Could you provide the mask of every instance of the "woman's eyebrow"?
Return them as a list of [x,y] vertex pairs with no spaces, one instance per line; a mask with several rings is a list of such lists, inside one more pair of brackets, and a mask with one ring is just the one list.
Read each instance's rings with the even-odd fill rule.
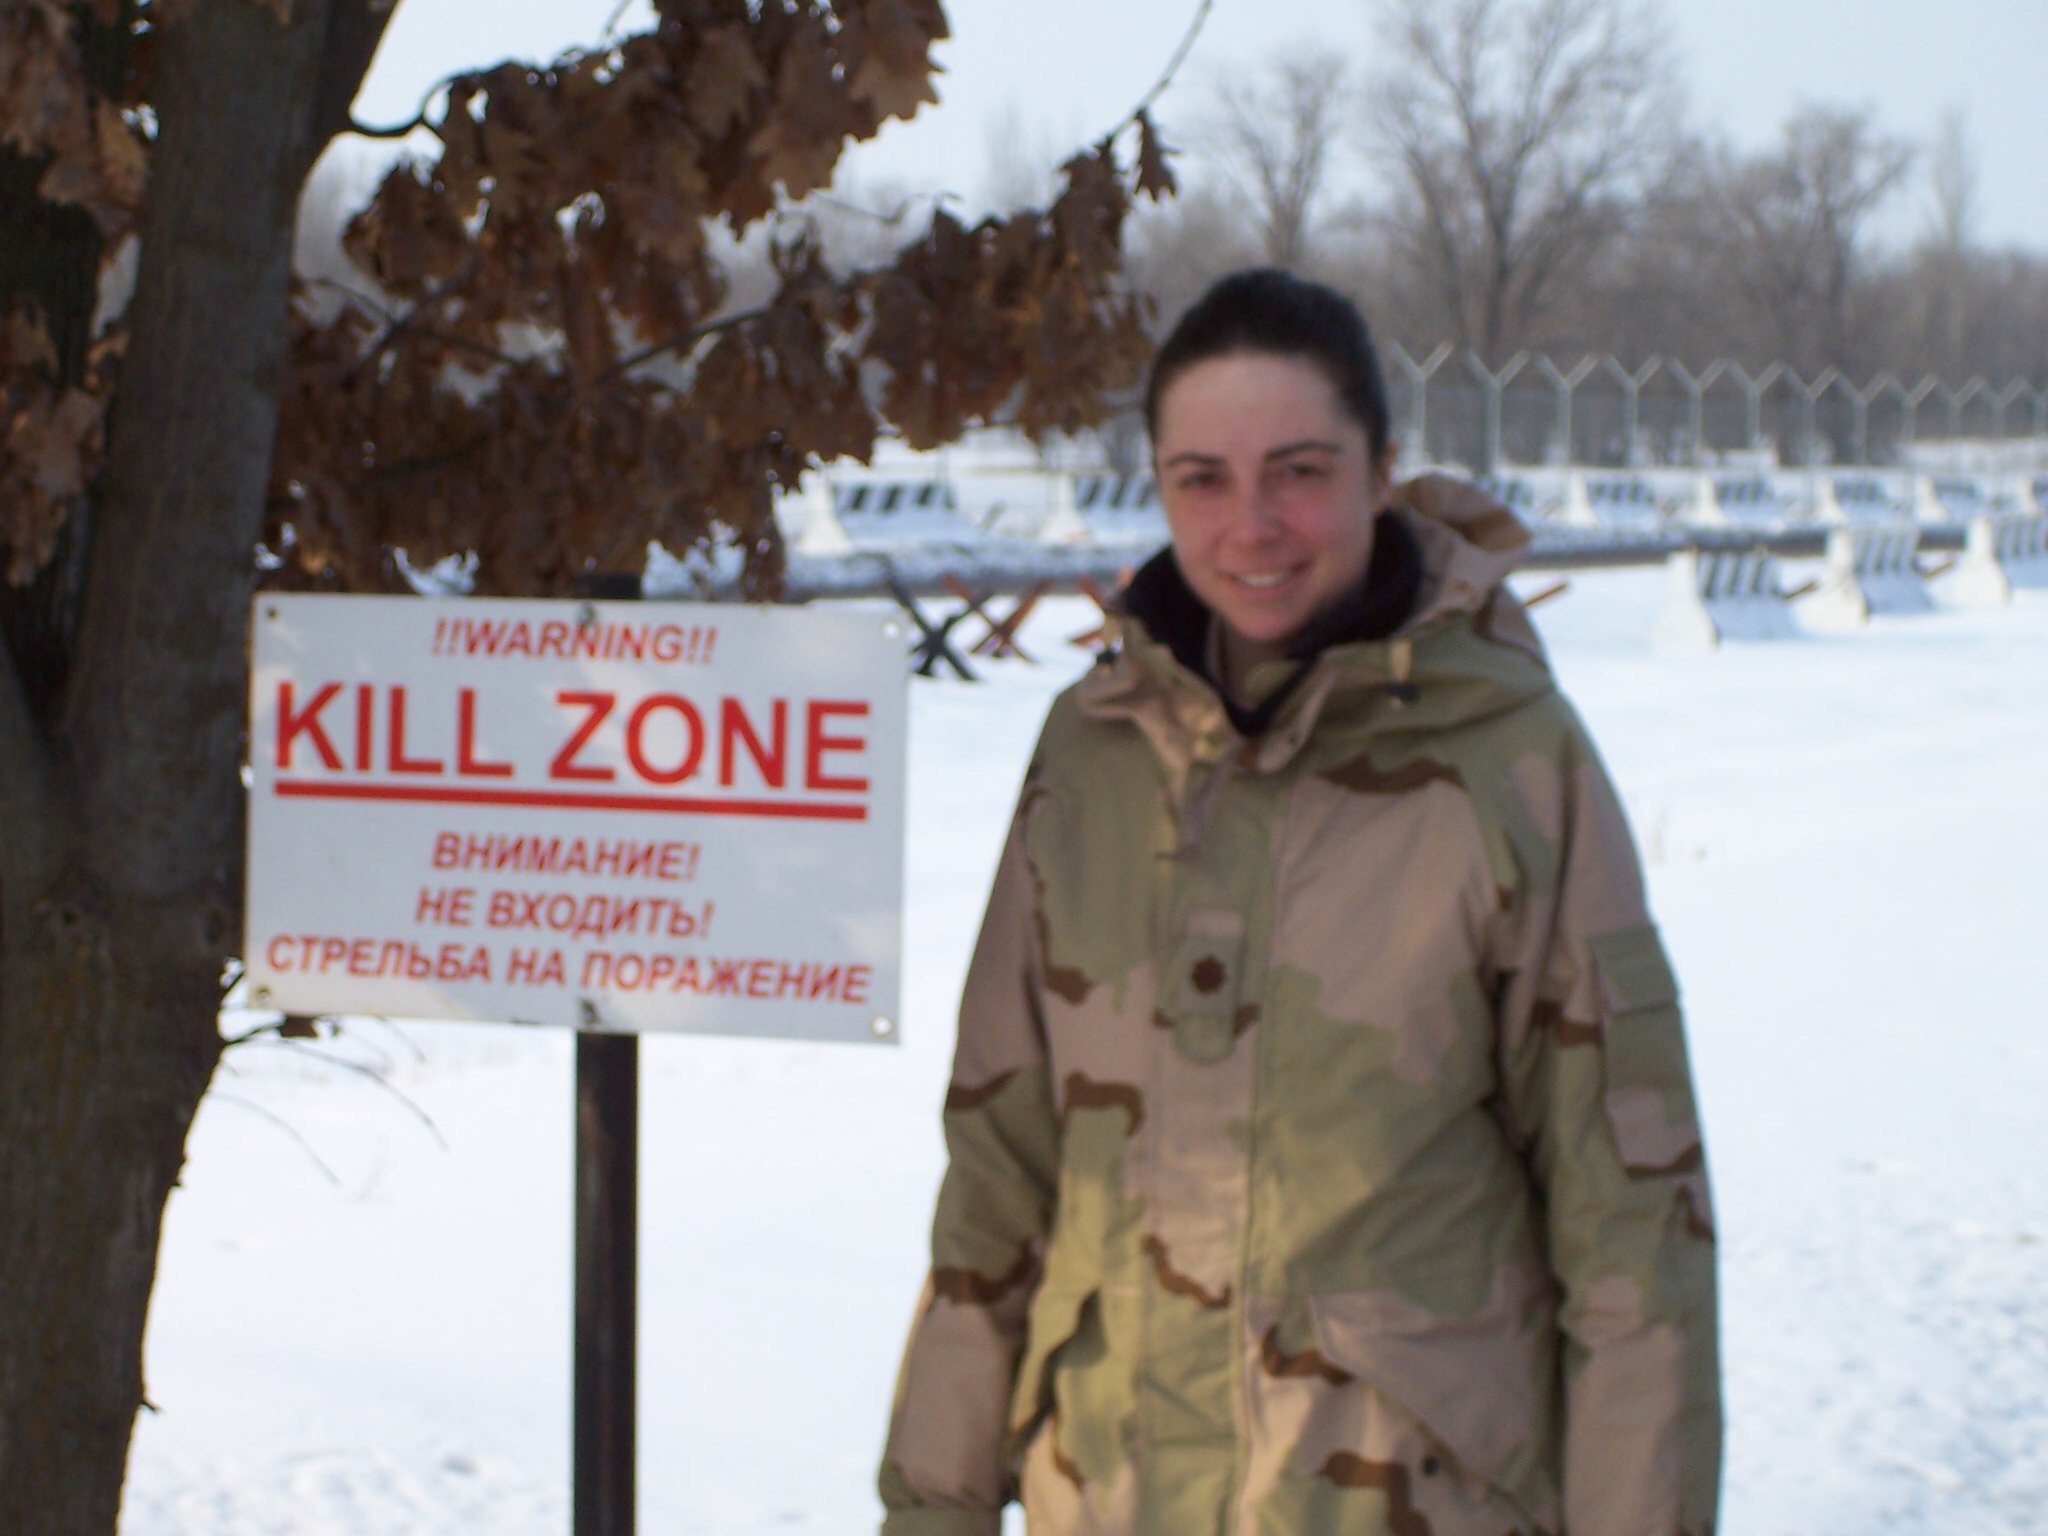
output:
[[[1305,439],[1280,445],[1268,450],[1263,457],[1269,461],[1305,452],[1338,453],[1342,451],[1340,443],[1317,439]],[[1185,462],[1199,464],[1220,464],[1225,461],[1223,455],[1190,450],[1182,450],[1164,459],[1160,467],[1167,468]]]

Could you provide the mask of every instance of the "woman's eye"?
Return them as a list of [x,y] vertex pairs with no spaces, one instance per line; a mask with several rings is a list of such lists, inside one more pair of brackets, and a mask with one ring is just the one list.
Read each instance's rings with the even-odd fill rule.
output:
[[1266,483],[1275,490],[1304,490],[1317,486],[1327,478],[1327,467],[1311,461],[1297,463],[1291,462],[1276,466],[1270,471]]

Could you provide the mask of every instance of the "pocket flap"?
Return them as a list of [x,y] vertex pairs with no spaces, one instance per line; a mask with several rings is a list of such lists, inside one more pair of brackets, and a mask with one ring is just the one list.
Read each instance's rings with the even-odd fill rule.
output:
[[1591,937],[1588,944],[1606,1007],[1612,1015],[1676,1003],[1679,995],[1677,983],[1655,926],[1645,926]]
[[1186,1058],[1199,1062],[1215,1062],[1229,1055],[1235,1041],[1245,932],[1244,915],[1228,908],[1191,911],[1177,952],[1169,963],[1173,966],[1166,991],[1172,1011],[1177,1045]]
[[1675,980],[1656,928],[1647,926],[1597,936],[1588,942],[1602,993],[1605,1108],[1625,1170],[1637,1178],[1681,1175],[1695,1169],[1701,1157],[1698,1122]]
[[1544,1470],[1550,1463],[1555,1362],[1553,1293],[1547,1283],[1530,1278],[1501,1284],[1484,1309],[1465,1318],[1443,1317],[1391,1292],[1327,1294],[1307,1299],[1319,1349],[1332,1363],[1369,1384],[1411,1414],[1471,1472],[1537,1516],[1551,1505]]

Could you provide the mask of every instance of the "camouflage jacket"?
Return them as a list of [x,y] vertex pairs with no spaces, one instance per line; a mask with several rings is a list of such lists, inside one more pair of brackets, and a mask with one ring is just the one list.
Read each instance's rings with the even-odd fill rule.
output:
[[[1673,977],[1645,906],[1640,872],[1618,801],[1519,604],[1500,584],[1528,544],[1514,517],[1456,482],[1421,478],[1396,493],[1425,565],[1415,612],[1393,637],[1326,649],[1256,740],[1236,737],[1213,689],[1132,623],[1120,652],[1055,701],[1026,779],[964,995],[930,1271],[900,1377],[881,1479],[887,1536],[994,1536],[1004,1502],[1021,1497],[1031,1536],[1534,1536],[1705,1536],[1715,1521],[1720,1440],[1713,1247],[1705,1172]],[[1278,665],[1253,674],[1254,693],[1278,685]]]

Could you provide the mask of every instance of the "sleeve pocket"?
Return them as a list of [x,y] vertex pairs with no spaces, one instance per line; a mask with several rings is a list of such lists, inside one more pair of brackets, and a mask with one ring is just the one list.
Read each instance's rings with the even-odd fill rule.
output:
[[1700,1165],[1700,1142],[1675,978],[1656,929],[1649,925],[1593,937],[1588,945],[1599,985],[1604,1062],[1604,1103],[1626,1171],[1633,1177],[1671,1176],[1688,1172]]

